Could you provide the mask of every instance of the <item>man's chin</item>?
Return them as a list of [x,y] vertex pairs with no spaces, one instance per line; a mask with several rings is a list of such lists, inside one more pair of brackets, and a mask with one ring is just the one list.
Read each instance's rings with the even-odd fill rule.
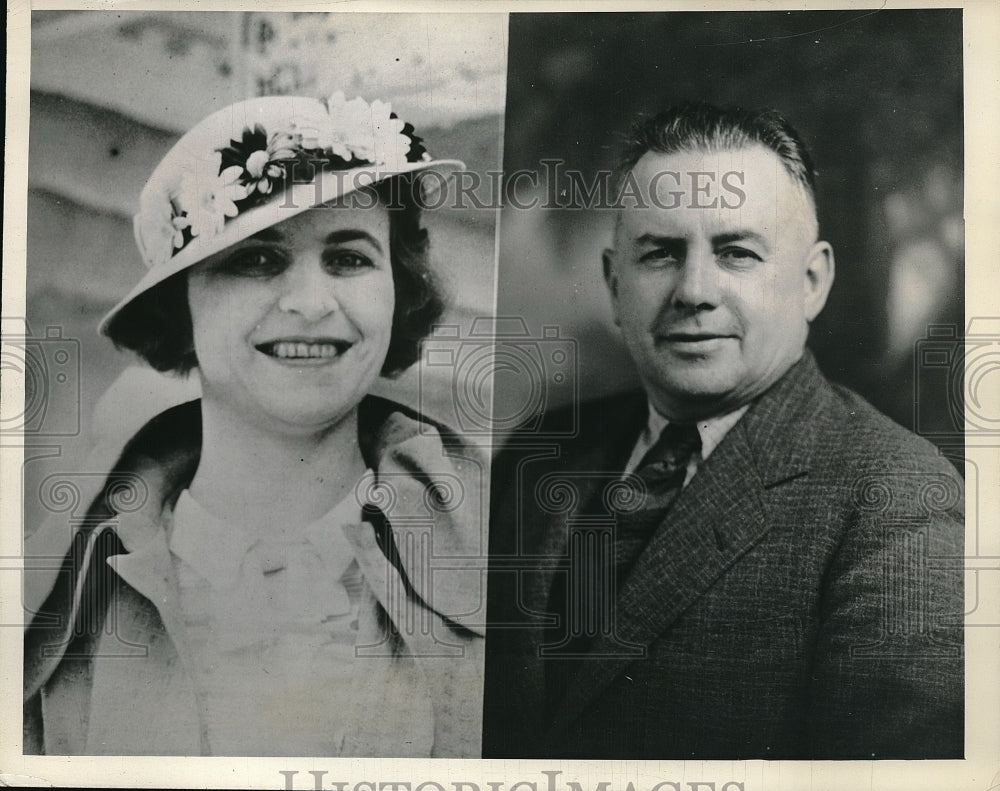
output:
[[736,394],[736,382],[731,371],[702,370],[689,372],[686,376],[661,377],[658,382],[650,382],[648,389],[659,394],[665,406],[671,407],[665,412],[673,412],[675,417],[694,418],[707,417],[737,408],[741,405],[732,402]]
[[672,348],[660,352],[654,368],[658,377],[667,386],[675,388],[680,392],[686,392],[706,394],[723,392],[733,387],[738,380],[740,361],[738,356],[730,353],[729,347],[721,343],[709,349],[702,347],[700,351]]

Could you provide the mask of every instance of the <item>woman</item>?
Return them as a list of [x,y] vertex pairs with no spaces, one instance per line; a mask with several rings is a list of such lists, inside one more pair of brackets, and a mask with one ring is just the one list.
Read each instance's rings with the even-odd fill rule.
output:
[[102,332],[161,371],[197,371],[202,397],[159,414],[131,439],[95,496],[61,572],[44,593],[37,616],[25,637],[25,752],[104,754],[479,756],[483,640],[473,618],[485,596],[478,570],[467,561],[479,553],[481,459],[453,433],[397,405],[368,395],[379,375],[394,376],[417,360],[418,345],[442,310],[427,263],[427,233],[420,226],[420,173],[435,165],[410,127],[383,105],[335,95],[323,103],[301,97],[266,97],[242,102],[210,116],[181,138],[157,167],[143,191],[135,224],[137,244],[150,271],[102,323]]

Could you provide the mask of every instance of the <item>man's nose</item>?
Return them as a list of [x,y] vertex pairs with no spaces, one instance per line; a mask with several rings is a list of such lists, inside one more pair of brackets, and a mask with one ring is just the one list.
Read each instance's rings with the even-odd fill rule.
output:
[[682,265],[678,269],[671,302],[677,307],[694,310],[715,308],[719,304],[720,294],[719,272],[713,250],[707,247],[703,248],[692,245]]
[[282,281],[283,290],[278,300],[277,306],[281,311],[295,313],[308,321],[317,321],[340,307],[336,294],[336,280],[324,271],[318,258],[307,259],[295,262],[284,274]]

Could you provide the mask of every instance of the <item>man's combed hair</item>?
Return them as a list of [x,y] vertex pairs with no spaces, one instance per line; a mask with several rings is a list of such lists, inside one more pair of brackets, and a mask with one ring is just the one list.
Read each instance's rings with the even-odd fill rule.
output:
[[776,153],[791,177],[804,188],[811,201],[815,203],[815,172],[812,159],[800,135],[782,115],[774,110],[749,110],[738,107],[721,107],[703,102],[687,102],[669,108],[653,116],[638,119],[633,125],[615,169],[616,190],[620,191],[628,174],[648,151],[671,154],[689,150],[712,152],[743,149],[753,145],[761,145]]
[[[380,183],[372,188],[389,213],[390,256],[394,283],[395,305],[390,345],[381,373],[385,376],[395,376],[418,360],[420,353],[420,343],[439,320],[444,308],[443,294],[429,267],[428,257],[429,241],[427,231],[421,224],[418,176],[397,177]],[[117,347],[135,352],[157,371],[185,374],[198,365],[194,349],[192,320],[187,295],[187,269],[169,278],[134,299],[114,317],[105,332]]]

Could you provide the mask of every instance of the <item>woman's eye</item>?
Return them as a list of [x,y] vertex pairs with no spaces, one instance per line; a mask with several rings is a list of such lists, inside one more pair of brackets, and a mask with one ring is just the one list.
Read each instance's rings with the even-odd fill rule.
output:
[[274,277],[282,273],[288,266],[286,258],[277,251],[264,248],[251,248],[236,252],[222,261],[213,268],[216,273],[233,277],[264,278]]
[[374,267],[374,263],[368,256],[352,250],[339,250],[324,255],[324,265],[328,271],[339,274],[349,274],[357,272],[361,272]]

